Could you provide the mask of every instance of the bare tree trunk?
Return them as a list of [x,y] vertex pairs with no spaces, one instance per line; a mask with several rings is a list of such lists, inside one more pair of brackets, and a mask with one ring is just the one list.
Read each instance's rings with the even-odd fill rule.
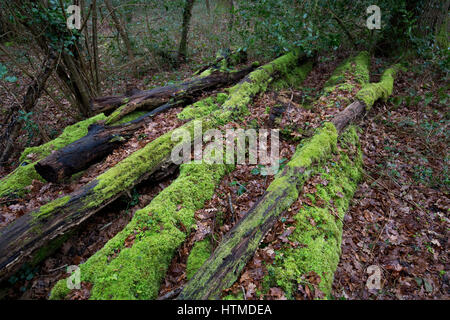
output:
[[187,54],[187,38],[189,30],[190,22],[192,14],[192,9],[194,4],[194,0],[186,0],[183,16],[183,21],[182,32],[179,49],[178,55],[178,59],[181,63],[185,63],[186,62]]
[[132,47],[131,42],[122,23],[116,14],[110,0],[105,0],[105,4],[110,14],[114,24],[122,39],[123,40],[126,47],[129,59],[134,60],[134,55]]
[[209,0],[205,0],[206,4],[206,7],[208,15],[209,17],[211,14],[210,5]]
[[93,49],[94,69],[94,73],[95,85],[94,85],[96,93],[100,92],[99,91],[99,80],[98,59],[98,39],[97,20],[98,22],[97,15],[97,5],[96,0],[93,0],[92,5],[92,33],[93,45],[92,43]]
[[20,109],[24,110],[25,112],[29,112],[33,109],[41,94],[49,77],[55,68],[58,60],[56,55],[52,52],[50,52],[49,56],[42,66],[41,69],[29,86],[23,99],[22,105],[15,104],[12,108],[12,118],[4,135],[1,141],[7,141],[0,158],[0,166],[2,166],[9,158],[13,150],[14,143],[20,131],[20,127],[17,121],[15,113]]

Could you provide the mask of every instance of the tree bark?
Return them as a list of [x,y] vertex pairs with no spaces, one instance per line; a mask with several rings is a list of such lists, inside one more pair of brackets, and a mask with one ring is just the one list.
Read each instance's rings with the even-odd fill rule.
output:
[[0,166],[4,164],[9,158],[13,150],[13,145],[20,131],[20,127],[15,113],[20,109],[24,110],[26,112],[30,112],[34,107],[40,97],[48,79],[54,70],[58,60],[54,52],[50,52],[46,60],[42,66],[41,69],[32,82],[28,87],[21,106],[17,104],[12,107],[12,118],[8,125],[2,140],[7,142],[0,157]]
[[197,77],[179,84],[165,86],[143,91],[134,90],[130,95],[104,97],[96,99],[92,102],[92,110],[96,113],[104,111],[121,106],[109,116],[104,123],[109,124],[116,122],[126,115],[136,110],[140,109],[151,110],[170,101],[191,100],[199,96],[201,93],[229,85],[238,81],[254,69],[254,65],[235,72],[229,72],[213,71],[210,75],[206,76]]
[[185,63],[186,62],[187,54],[187,38],[189,30],[190,22],[192,14],[192,9],[194,4],[194,0],[186,0],[183,16],[183,20],[182,31],[179,49],[178,55],[178,59],[181,63]]
[[128,56],[130,60],[134,60],[134,55],[130,40],[121,22],[117,16],[110,0],[105,0],[105,4],[110,14],[114,24],[122,39],[123,40],[126,47]]

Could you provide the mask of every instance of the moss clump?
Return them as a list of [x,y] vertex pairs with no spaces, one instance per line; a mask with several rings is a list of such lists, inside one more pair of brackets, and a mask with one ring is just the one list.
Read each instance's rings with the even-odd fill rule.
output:
[[126,115],[118,121],[114,123],[113,124],[113,125],[117,125],[126,123],[134,120],[148,113],[148,111],[135,111],[131,113]]
[[87,134],[89,125],[105,119],[107,117],[102,113],[95,116],[79,122],[69,126],[64,129],[60,136],[44,144],[39,146],[26,148],[22,153],[20,157],[20,162],[24,162],[29,154],[36,154],[35,158],[42,159],[49,155],[52,151],[60,149],[77,140],[81,138]]
[[377,83],[371,83],[364,85],[362,89],[357,93],[356,98],[361,101],[366,105],[366,110],[370,110],[376,100],[381,99],[385,100],[392,94],[395,76],[400,67],[399,65],[396,65],[384,71],[379,82]]
[[45,181],[35,170],[34,166],[38,161],[27,165],[17,167],[13,172],[3,178],[0,182],[0,197],[9,197],[20,196],[24,195],[27,191],[24,187],[31,185],[32,181],[35,180]]
[[219,93],[215,96],[208,97],[197,102],[191,105],[184,108],[181,112],[177,114],[177,117],[182,120],[196,119],[209,114],[218,109],[221,104],[227,99],[228,95],[224,93]]
[[[367,51],[362,51],[357,56],[351,57],[346,60],[340,65],[335,69],[332,75],[325,84],[324,89],[324,93],[330,93],[336,90],[342,90],[349,91],[355,86],[348,81],[352,81],[351,80],[361,85],[369,82],[369,72],[370,56]],[[347,74],[351,74],[351,78],[347,76]]]
[[210,256],[212,251],[212,246],[210,238],[205,238],[204,240],[198,241],[195,243],[189,255],[187,262],[186,270],[186,274],[187,280],[190,280],[192,277]]
[[[195,225],[194,212],[204,206],[205,201],[211,198],[216,186],[231,167],[223,165],[200,163],[181,164],[180,175],[172,184],[157,195],[149,205],[137,211],[132,220],[122,231],[113,238],[99,251],[81,266],[81,280],[92,283],[91,299],[153,299],[157,296],[160,284],[166,272],[174,253]],[[63,279],[56,285],[51,294],[51,299],[63,299],[68,292]],[[126,240],[133,236],[134,242],[131,247],[126,247]]]
[[288,298],[292,298],[299,284],[308,285],[313,290],[307,279],[308,275],[316,274],[321,278],[317,288],[329,297],[332,285],[334,273],[339,262],[342,233],[342,222],[346,211],[356,189],[361,176],[362,160],[358,138],[355,127],[349,127],[338,140],[341,148],[337,157],[337,163],[328,162],[328,169],[322,168],[317,172],[327,183],[316,185],[317,192],[314,194],[315,200],[321,199],[321,205],[306,205],[294,216],[295,222],[295,230],[288,238],[293,243],[297,242],[300,246],[294,247],[286,247],[278,251],[273,265],[268,266],[268,275],[264,280],[264,288],[276,285],[282,288]]
[[33,222],[47,218],[55,209],[64,206],[70,200],[70,196],[63,196],[65,197],[61,197],[42,206],[41,206],[39,210],[31,214],[33,218]]
[[292,71],[285,75],[285,77],[279,79],[272,83],[272,88],[275,90],[280,90],[292,87],[293,88],[297,88],[306,78],[308,74],[312,68],[312,62],[310,61],[302,65],[295,67]]

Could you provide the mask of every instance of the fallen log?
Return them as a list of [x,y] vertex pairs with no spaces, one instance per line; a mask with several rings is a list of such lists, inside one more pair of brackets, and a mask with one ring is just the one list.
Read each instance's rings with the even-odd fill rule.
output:
[[100,161],[109,154],[117,147],[126,141],[137,130],[152,120],[152,116],[179,104],[176,103],[168,103],[157,108],[128,123],[109,127],[102,124],[95,123],[89,126],[87,135],[56,151],[40,161],[35,165],[35,169],[38,174],[47,181],[55,183],[62,181],[70,176],[87,168],[91,165]]
[[[172,135],[174,131],[170,131],[146,145],[105,172],[80,189],[50,202],[38,209],[22,216],[0,230],[0,281],[14,272],[24,262],[28,261],[38,249],[44,246],[51,240],[75,227],[139,183],[150,178],[155,179],[160,175],[166,173],[169,168],[173,168],[173,164],[170,158],[173,147],[178,143],[172,140]],[[188,122],[177,130],[185,130],[190,133],[191,141],[207,130],[228,122],[246,110],[247,105],[255,95],[265,90],[270,82],[275,78],[282,76],[293,66],[297,65],[304,56],[298,52],[291,52],[257,69],[249,74],[230,90],[229,98],[225,101],[221,108],[210,115],[202,117],[202,132],[194,132],[194,121]]]
[[[35,165],[35,169],[46,181],[57,183],[101,160],[129,138],[137,130],[146,124],[151,121],[151,117],[172,107],[179,105],[185,104],[185,101],[174,98],[175,102],[170,101],[145,114],[138,119],[118,126],[107,126],[104,124],[97,124],[90,127],[87,135],[65,147],[53,153]],[[220,77],[230,83],[238,81],[254,69],[253,65],[240,71],[225,74],[221,73]],[[113,122],[117,122],[121,117],[117,117]],[[206,77],[201,79],[207,80]],[[184,95],[184,99],[188,98]],[[108,122],[108,117],[105,122]]]
[[[125,124],[114,126],[109,126],[96,124],[91,126],[87,135],[65,147],[53,153],[36,164],[35,169],[45,180],[56,183],[69,177],[73,174],[83,170],[87,168],[91,165],[101,160],[129,138],[137,130],[146,124],[151,121],[151,117],[172,107],[184,104],[184,100],[178,100],[175,97],[175,102],[169,102],[160,106],[137,119]],[[220,77],[222,79],[226,78],[229,83],[236,82],[253,70],[256,66],[251,66],[239,71],[225,74],[221,72]],[[206,80],[208,78],[201,78]]]
[[[132,220],[125,229],[109,241],[102,249],[80,266],[82,281],[92,284],[91,299],[153,299],[157,298],[161,282],[177,249],[186,238],[195,223],[194,214],[197,209],[203,207],[205,199],[212,197],[215,188],[220,182],[221,178],[231,166],[219,164],[209,165],[202,163],[198,164],[192,163],[181,167],[179,176],[170,186],[165,189],[146,207],[136,212]],[[295,55],[291,54],[273,62],[269,73],[263,68],[259,69],[249,76],[246,81],[236,85],[222,109],[215,113],[222,123],[231,117],[223,118],[225,108],[233,109],[239,115],[251,93],[256,94],[258,90],[262,90],[270,80],[270,74],[276,70],[283,75],[283,66],[287,67],[296,62]],[[63,299],[69,291],[64,280],[56,284],[51,294],[51,299]],[[135,239],[132,245],[125,249],[125,239]],[[114,258],[110,259],[111,253],[115,253]],[[237,100],[232,100],[237,96],[241,98]]]
[[131,96],[121,100],[120,107],[108,116],[105,123],[109,124],[119,120],[126,115],[136,110],[142,109],[151,110],[161,105],[170,101],[177,101],[187,99],[192,99],[207,90],[211,90],[232,84],[240,80],[257,66],[257,62],[251,66],[240,71],[230,72],[215,71],[206,76],[197,78],[178,84],[153,89],[146,91],[142,91]]
[[217,299],[221,297],[222,291],[233,284],[248,261],[253,255],[266,234],[273,226],[282,212],[288,209],[298,197],[302,186],[314,170],[314,164],[318,164],[329,159],[333,150],[336,146],[338,134],[342,132],[347,125],[358,116],[362,115],[366,108],[370,109],[375,101],[380,98],[386,98],[392,93],[393,81],[397,68],[395,67],[385,71],[380,82],[375,84],[366,84],[360,91],[357,98],[366,100],[362,102],[355,101],[333,119],[334,121],[326,123],[311,139],[296,152],[280,174],[274,180],[260,199],[248,212],[224,237],[222,241],[211,256],[188,283],[187,283],[177,299]]
[[[239,52],[229,52],[225,51],[225,53],[218,52],[216,62],[210,65],[199,74],[195,73],[193,78],[178,84],[169,85],[148,90],[140,90],[136,88],[129,89],[124,95],[99,97],[91,100],[91,113],[95,114],[101,112],[105,113],[125,105],[128,105],[129,110],[141,108],[151,109],[166,103],[175,98],[179,99],[188,98],[199,94],[204,90],[211,90],[218,87],[228,85],[237,80],[236,75],[230,76],[233,72],[227,72],[228,68],[246,61],[246,56]],[[108,120],[107,124],[115,121],[113,120]],[[122,113],[121,116],[127,113]]]
[[[37,162],[49,155],[53,152],[85,136],[88,132],[88,126],[107,117],[103,114],[99,114],[95,116],[76,123],[65,128],[63,132],[56,138],[46,143],[39,146],[31,147],[26,148],[22,153],[19,160],[20,165],[12,172],[0,180],[0,197],[16,198],[18,196],[22,196],[27,192],[26,187],[30,185],[33,180],[40,180],[44,181],[40,175],[36,171],[34,167]],[[29,158],[31,157],[36,160],[31,164]]]

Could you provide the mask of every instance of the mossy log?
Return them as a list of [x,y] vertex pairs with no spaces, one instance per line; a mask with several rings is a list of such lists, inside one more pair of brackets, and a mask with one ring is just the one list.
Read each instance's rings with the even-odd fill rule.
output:
[[[12,273],[22,264],[30,259],[37,250],[59,235],[64,234],[113,201],[139,183],[148,179],[157,179],[160,174],[167,172],[168,168],[174,165],[170,158],[172,149],[179,143],[171,139],[174,131],[170,131],[146,145],[105,172],[80,189],[70,194],[52,201],[32,212],[27,213],[0,230],[0,280]],[[298,64],[304,56],[298,52],[291,52],[257,69],[249,74],[240,82],[229,90],[230,94],[220,109],[207,116],[200,118],[202,122],[202,132],[194,131],[194,121],[190,121],[176,130],[185,130],[190,133],[191,141],[207,130],[229,122],[235,117],[248,111],[247,106],[255,95],[265,90],[274,78],[284,76],[294,66]]]
[[100,161],[117,147],[126,141],[133,133],[151,120],[153,115],[177,104],[168,103],[159,107],[152,111],[143,115],[136,119],[126,123],[114,126],[107,126],[96,123],[89,126],[87,134],[81,138],[62,148],[52,153],[40,161],[35,166],[36,172],[43,178],[48,181],[56,183],[68,178],[75,173],[79,172]]
[[240,80],[255,68],[256,64],[252,64],[251,66],[239,71],[227,72],[215,71],[208,75],[203,77],[198,77],[180,84],[176,84],[135,93],[131,96],[127,97],[115,97],[116,101],[109,99],[100,103],[98,99],[93,103],[99,105],[104,105],[105,101],[108,105],[121,106],[109,115],[105,122],[106,124],[110,124],[119,120],[126,115],[136,110],[142,109],[151,110],[170,101],[176,101],[191,100],[195,97],[206,91],[210,91],[214,89],[230,85]]
[[333,124],[327,123],[311,140],[298,150],[276,178],[269,186],[261,198],[235,226],[225,235],[220,244],[211,256],[203,265],[186,285],[177,299],[193,299],[197,300],[210,299],[219,299],[223,289],[227,288],[233,284],[248,261],[253,255],[264,236],[272,227],[280,214],[286,210],[298,197],[300,188],[312,172],[312,165],[328,158],[336,145],[337,133]]
[[[63,132],[56,138],[46,143],[39,146],[31,147],[26,148],[22,153],[19,160],[20,164],[15,170],[0,180],[0,197],[7,197],[14,198],[18,196],[23,196],[26,192],[25,188],[31,184],[33,180],[43,180],[41,176],[36,172],[34,165],[40,160],[49,155],[56,150],[60,149],[88,134],[88,127],[95,122],[106,119],[106,116],[102,113],[95,116],[76,123],[65,128]],[[30,155],[36,160],[30,164],[28,158]]]
[[[175,102],[168,102],[145,114],[139,118],[128,123],[116,126],[96,125],[91,126],[87,135],[65,147],[50,155],[36,164],[35,169],[45,180],[52,182],[59,182],[101,160],[110,153],[118,146],[132,136],[133,132],[140,128],[151,120],[151,117],[172,107],[184,103],[176,97]],[[253,70],[255,67],[254,65],[237,72],[216,74],[214,72],[210,77],[200,78],[201,82],[210,83],[214,77],[219,76],[219,79],[227,79],[225,83],[232,83],[239,80]],[[122,116],[116,117],[114,121],[119,120]],[[124,113],[129,115],[129,109]],[[194,91],[194,86],[190,87]],[[110,119],[109,117],[106,122]]]
[[[329,159],[336,148],[338,133],[343,131],[348,124],[363,113],[366,107],[366,103],[357,101],[350,105],[336,116],[332,122],[327,122],[312,138],[296,151],[292,158],[269,186],[263,195],[241,220],[225,235],[222,241],[211,256],[185,286],[177,299],[217,299],[221,297],[222,291],[233,284],[248,261],[253,255],[266,234],[273,226],[282,212],[288,209],[297,198],[304,183],[314,171],[314,166]],[[380,83],[365,85],[360,91],[367,93],[358,97],[370,95],[371,99],[368,103],[370,108],[375,100],[386,97],[392,92],[393,80],[396,67],[385,70]]]
[[[124,95],[99,97],[91,100],[91,112],[94,113],[106,112],[121,107],[128,110],[142,108],[149,110],[176,98],[177,100],[188,99],[201,94],[203,90],[211,90],[218,87],[228,85],[238,80],[239,76],[243,77],[246,74],[234,74],[237,72],[229,72],[228,68],[247,61],[246,55],[241,52],[237,52],[228,50],[222,50],[217,53],[215,62],[200,70],[195,73],[193,78],[179,84],[169,85],[148,90],[140,90],[135,88],[128,90]],[[116,114],[116,118],[124,115],[126,110],[122,110],[122,114]],[[116,121],[108,118],[107,123]]]
[[362,175],[362,155],[356,126],[350,126],[344,130],[338,139],[338,148],[331,159],[316,170],[313,176],[321,178],[315,186],[315,192],[302,195],[310,200],[309,204],[304,203],[298,211],[292,212],[293,221],[290,227],[293,231],[287,238],[288,242],[299,245],[287,245],[277,250],[276,256],[272,264],[267,266],[267,273],[262,282],[262,287],[267,289],[276,286],[282,288],[287,299],[294,299],[299,287],[307,285],[315,298],[329,298],[335,273],[340,257],[344,217]]

